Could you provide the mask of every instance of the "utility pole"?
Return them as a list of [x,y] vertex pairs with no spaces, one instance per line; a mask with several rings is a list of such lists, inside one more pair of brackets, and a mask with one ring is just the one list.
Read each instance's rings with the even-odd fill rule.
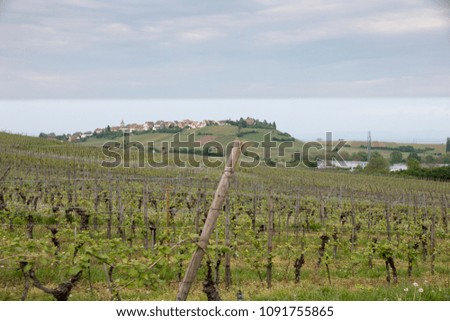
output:
[[368,161],[372,160],[371,159],[371,155],[372,143],[371,131],[368,132],[367,145]]

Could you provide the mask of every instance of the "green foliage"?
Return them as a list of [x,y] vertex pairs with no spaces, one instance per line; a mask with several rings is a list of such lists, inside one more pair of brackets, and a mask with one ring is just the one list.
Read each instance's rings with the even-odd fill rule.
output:
[[408,170],[397,173],[396,175],[411,176],[427,179],[441,180],[446,181],[450,180],[450,166],[446,166],[431,168],[424,168],[420,166],[420,162],[419,164],[415,159],[408,161],[408,164],[411,163],[411,166],[408,165]]
[[421,162],[421,158],[418,154],[417,152],[411,152],[408,157],[407,160],[412,160],[412,159],[416,160],[420,163]]
[[403,156],[402,152],[398,151],[395,151],[390,154],[390,163],[393,164],[397,164],[403,162]]
[[389,169],[390,167],[388,161],[382,156],[378,153],[373,153],[371,159],[367,165],[364,171],[364,172],[372,174],[384,174],[389,173]]
[[[408,145],[406,146],[391,147],[385,146],[380,146],[372,147],[372,150],[381,150],[394,151],[398,151],[404,153],[416,153],[416,154],[420,153],[424,153],[428,151],[433,151],[434,149],[435,148],[425,147],[427,148],[417,149],[412,146]],[[367,146],[361,145],[360,148],[367,148]]]
[[251,125],[247,123],[245,119],[241,117],[240,119],[236,121],[232,121],[232,120],[227,121],[227,124],[241,128],[251,128],[270,129],[277,129],[276,126],[276,122],[270,123],[265,120],[263,121],[257,120],[255,120],[255,123]]
[[432,155],[426,155],[425,158],[425,163],[430,164],[435,163],[436,160],[434,156]]
[[377,251],[383,260],[386,260],[394,257],[394,253],[395,251],[394,247],[392,243],[387,241],[383,241],[377,248]]
[[418,171],[422,168],[421,167],[420,161],[415,158],[408,158],[407,164],[408,170],[408,171],[413,172]]
[[[112,132],[110,128],[109,125],[106,130],[100,133],[94,133],[93,136],[94,138],[103,139],[113,140],[124,136],[122,131]],[[109,130],[108,129],[109,126]]]
[[[158,133],[163,133],[174,134],[179,133],[183,131],[183,129],[178,127],[170,127],[166,128],[162,128],[156,131]],[[147,131],[145,132],[140,132],[140,134],[145,134],[153,131]]]
[[276,137],[272,137],[273,141],[278,142],[295,142],[295,138],[291,137],[282,137],[280,138]]
[[[253,130],[249,130],[245,131],[239,130],[238,135],[237,133],[237,137],[241,138],[245,136],[246,135],[257,134],[260,132]],[[239,128],[241,128],[240,126]]]
[[66,141],[69,139],[69,136],[64,134],[62,135],[57,135],[54,133],[50,133],[48,134],[44,133],[40,133],[38,137],[40,138],[53,140]]
[[366,161],[368,160],[368,156],[367,152],[359,152],[355,153],[352,153],[350,160],[355,161]]

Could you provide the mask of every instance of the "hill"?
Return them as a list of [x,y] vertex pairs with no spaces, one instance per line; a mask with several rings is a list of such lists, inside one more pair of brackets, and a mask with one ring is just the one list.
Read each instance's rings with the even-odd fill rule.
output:
[[[175,133],[180,135],[180,141],[187,141],[190,135],[194,135],[195,141],[200,143],[203,147],[206,143],[214,141],[219,143],[223,146],[227,146],[237,139],[242,141],[262,143],[266,135],[270,134],[272,139],[278,146],[284,142],[293,142],[293,147],[286,150],[286,158],[291,159],[294,151],[300,151],[303,145],[301,141],[296,139],[289,134],[275,129],[265,128],[243,128],[233,125],[214,125],[202,128],[194,129],[183,129],[177,132],[169,132],[159,131],[155,132],[135,133],[130,134],[130,141],[142,143],[147,149],[149,141],[153,143],[156,150],[161,150],[163,142],[173,142]],[[78,145],[99,147],[108,142],[113,141],[123,143],[123,135],[119,133],[111,138],[98,137],[94,136],[85,139]],[[262,148],[256,151],[262,158]],[[274,160],[279,159],[276,156]]]

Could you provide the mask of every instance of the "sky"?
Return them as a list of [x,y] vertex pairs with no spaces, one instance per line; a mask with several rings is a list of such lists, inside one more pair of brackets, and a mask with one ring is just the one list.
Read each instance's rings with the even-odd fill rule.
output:
[[[353,137],[365,136],[368,129],[379,133],[380,137],[393,140],[438,140],[449,134],[450,70],[450,0],[236,0],[218,1],[196,0],[21,0],[0,0],[0,130],[35,134],[40,131],[66,132],[81,129],[91,130],[104,124],[117,123],[122,119],[139,122],[142,118],[181,119],[234,118],[246,115],[276,121],[300,138],[312,137],[329,130]],[[319,123],[306,121],[298,127],[298,119],[320,119]],[[222,111],[215,106],[231,106]],[[123,107],[106,108],[115,104]]]
[[191,99],[129,100],[54,100],[6,101],[0,102],[0,129],[18,133],[37,135],[41,132],[69,133],[91,131],[111,125],[119,125],[122,119],[127,123],[143,123],[147,121],[168,120],[183,120],[187,118],[194,120],[210,119],[214,120],[235,119],[248,116],[276,123],[279,130],[287,132],[299,139],[306,141],[314,141],[318,138],[325,138],[327,132],[333,132],[333,137],[363,142],[367,137],[368,130],[372,131],[373,140],[382,141],[394,141],[410,143],[444,143],[450,134],[450,99],[445,98],[373,99],[336,99],[332,98],[324,99],[312,98],[308,99]]

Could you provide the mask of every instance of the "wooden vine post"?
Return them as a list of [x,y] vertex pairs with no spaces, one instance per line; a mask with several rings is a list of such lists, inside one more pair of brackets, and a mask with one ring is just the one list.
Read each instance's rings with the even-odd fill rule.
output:
[[144,184],[143,197],[143,201],[144,221],[145,226],[144,237],[144,249],[147,250],[149,249],[149,232],[150,226],[149,222],[148,209],[148,203],[149,199],[148,194],[148,183],[146,180]]
[[267,265],[266,269],[267,273],[267,284],[269,290],[272,286],[272,273],[273,261],[272,256],[273,246],[274,224],[274,214],[273,199],[272,192],[273,191],[269,190],[269,197],[268,204],[269,208],[268,227],[267,231],[268,235],[267,252]]
[[[230,208],[230,203],[229,198],[226,203],[226,211],[225,240],[225,244],[228,249],[231,249],[231,229]],[[226,287],[228,291],[231,287],[232,283],[231,266],[231,255],[228,251],[225,255],[225,277]]]
[[213,202],[209,210],[208,215],[199,240],[197,244],[198,246],[192,257],[184,278],[180,284],[177,296],[177,301],[186,301],[193,283],[195,279],[202,260],[206,252],[209,241],[214,230],[219,216],[221,212],[230,186],[230,182],[233,175],[238,160],[240,156],[241,149],[241,145],[239,141],[236,141],[229,157],[223,174],[215,194]]
[[435,273],[435,260],[436,252],[435,254],[436,240],[435,236],[436,232],[436,215],[437,210],[436,207],[433,211],[431,226],[431,233],[430,237],[431,245],[430,251],[431,249],[431,273],[434,277]]

